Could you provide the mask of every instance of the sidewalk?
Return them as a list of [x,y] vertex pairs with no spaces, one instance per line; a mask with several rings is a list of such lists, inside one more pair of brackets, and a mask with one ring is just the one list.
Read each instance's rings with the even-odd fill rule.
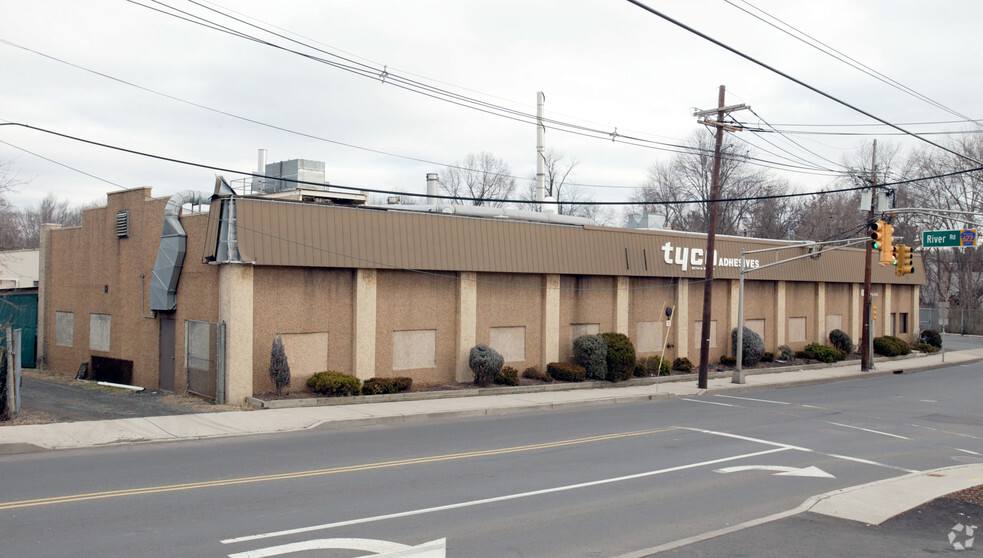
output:
[[519,388],[497,388],[495,395],[462,396],[467,392],[432,392],[427,399],[408,400],[397,396],[372,396],[373,402],[343,404],[347,398],[333,399],[330,405],[281,408],[92,421],[10,426],[0,427],[0,455],[44,450],[85,448],[141,442],[159,442],[296,431],[318,428],[454,417],[492,415],[541,410],[565,409],[595,405],[649,401],[723,393],[732,393],[824,383],[889,374],[902,370],[906,373],[983,360],[983,349],[920,355],[910,358],[876,360],[873,372],[860,372],[859,362],[821,367],[811,365],[805,369],[774,369],[746,370],[746,384],[733,384],[729,373],[711,375],[707,390],[698,390],[695,380],[680,381],[670,377],[649,380],[642,386],[638,380],[615,384],[602,384],[609,387],[584,389],[576,384],[554,384],[547,390],[526,392]]

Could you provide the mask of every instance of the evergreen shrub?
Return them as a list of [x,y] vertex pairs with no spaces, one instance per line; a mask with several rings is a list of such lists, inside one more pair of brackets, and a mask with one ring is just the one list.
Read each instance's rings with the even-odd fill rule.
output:
[[631,341],[625,334],[609,332],[600,334],[607,346],[607,356],[606,360],[607,370],[606,380],[613,382],[626,380],[632,377],[636,361],[636,354],[635,349]]
[[686,357],[677,357],[672,363],[672,370],[683,372],[690,372],[694,367],[691,361]]
[[491,385],[497,375],[502,369],[504,363],[504,359],[501,354],[491,347],[485,344],[479,344],[471,349],[469,357],[469,365],[474,374],[474,382],[477,386],[484,387]]
[[269,373],[277,397],[281,396],[285,388],[289,387],[290,381],[290,370],[282,339],[279,334],[274,337],[271,353]]
[[582,382],[586,380],[586,372],[584,368],[578,364],[572,363],[555,362],[547,364],[547,374],[556,381],[569,382]]
[[606,379],[608,371],[607,366],[607,356],[608,350],[606,342],[602,336],[589,334],[578,337],[573,341],[574,362],[582,367],[586,370],[587,378],[594,380],[602,380]]
[[834,329],[829,332],[829,340],[831,345],[835,348],[847,354],[853,352],[854,347],[852,339],[845,331],[838,329]]
[[[756,365],[764,355],[765,347],[763,339],[754,331],[744,326],[742,334],[742,343],[743,347],[742,354],[742,366],[750,367]],[[731,334],[731,352],[735,357],[736,364],[737,346],[737,337],[738,331],[736,327]]]
[[312,375],[307,381],[307,386],[316,393],[327,396],[349,396],[360,395],[361,381],[356,377],[351,375],[333,371],[324,371]]
[[919,343],[926,343],[932,345],[937,348],[942,348],[942,339],[941,334],[937,331],[933,329],[927,329],[922,331],[919,337]]
[[806,346],[804,352],[808,358],[827,363],[837,362],[844,359],[847,355],[842,350],[829,346],[817,343],[813,343]]
[[501,385],[516,386],[520,385],[519,372],[514,368],[510,366],[506,366],[494,377],[494,383]]

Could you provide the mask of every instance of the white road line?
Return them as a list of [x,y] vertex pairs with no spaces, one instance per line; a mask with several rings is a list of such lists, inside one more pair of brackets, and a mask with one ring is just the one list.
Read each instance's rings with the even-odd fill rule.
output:
[[863,431],[867,432],[891,437],[905,440],[909,440],[911,439],[903,436],[870,429],[854,426],[838,423],[826,421],[828,425],[829,424]]
[[865,464],[878,466],[901,471],[908,473],[918,473],[919,471],[890,465],[869,460],[848,456],[828,453],[816,452],[821,455]]
[[823,407],[815,406],[811,405],[807,405],[803,404],[802,407],[807,408],[817,409],[821,410],[825,410],[825,408]]
[[931,403],[938,403],[938,401],[937,400],[923,399],[924,400],[919,400],[920,402]]
[[675,427],[679,429],[688,430],[713,435],[732,438],[761,444],[774,446],[786,449],[808,452],[813,452],[813,450],[797,446],[755,438],[734,434],[723,432],[702,429],[687,427]]
[[223,545],[329,529],[340,527],[420,515],[481,505],[555,493],[643,478],[679,471],[780,452],[792,448],[782,446],[777,448],[700,462],[630,475],[564,486],[459,503],[357,519],[298,528],[222,540]]
[[791,403],[779,401],[768,400],[752,398],[744,397],[733,396],[721,395],[715,395],[715,397],[743,400],[775,404],[782,405],[790,405]]
[[737,405],[716,402],[706,401],[696,399],[684,398],[680,398],[680,400],[701,403],[710,404],[722,406],[735,407],[741,407]]
[[929,427],[919,425],[915,424],[911,424],[910,426],[927,430],[941,432],[951,435],[965,437],[973,439],[982,439],[978,437],[966,434],[959,433],[941,430]]
[[977,456],[983,455],[983,454],[978,453],[973,451],[957,448],[951,448],[955,450]]

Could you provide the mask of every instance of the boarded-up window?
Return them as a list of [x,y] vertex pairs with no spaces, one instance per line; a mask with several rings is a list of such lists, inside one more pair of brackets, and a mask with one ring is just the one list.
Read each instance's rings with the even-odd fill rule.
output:
[[304,381],[315,373],[328,370],[328,332],[315,332],[313,333],[285,333],[281,335],[293,382],[299,382]]
[[74,336],[74,314],[71,312],[56,312],[55,329],[56,344],[62,346],[72,347]]
[[654,352],[661,351],[665,341],[663,337],[663,321],[654,321],[652,322],[638,322],[636,329],[636,350],[640,353]]
[[493,327],[490,331],[490,345],[503,356],[505,362],[522,362],[526,360],[525,355],[525,326],[518,326],[516,327]]
[[767,340],[765,334],[766,319],[754,319],[752,320],[745,320],[745,327],[746,327],[760,336],[763,341],[767,344]]
[[111,316],[106,314],[90,314],[90,350],[108,352],[110,347]]
[[835,329],[839,329],[842,330],[842,315],[826,315],[826,334]]
[[584,335],[595,335],[599,333],[600,329],[598,323],[582,323],[578,324],[570,324],[570,341],[572,349],[573,340]]
[[407,330],[393,332],[393,370],[401,370],[431,368],[436,368],[436,330]]
[[[717,321],[712,319],[710,323],[709,346],[711,348],[717,348]],[[695,346],[699,347],[703,344],[701,338],[702,332],[702,320],[695,322],[695,330],[694,334]]]
[[806,341],[806,317],[790,317],[788,321],[788,338],[790,342],[799,342]]

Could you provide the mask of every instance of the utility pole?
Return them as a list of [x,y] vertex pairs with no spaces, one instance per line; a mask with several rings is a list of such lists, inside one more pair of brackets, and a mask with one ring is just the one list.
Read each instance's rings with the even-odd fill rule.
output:
[[709,203],[709,210],[707,239],[703,310],[700,355],[700,364],[698,378],[698,389],[707,389],[708,385],[709,350],[712,300],[712,285],[713,279],[715,240],[718,214],[717,201],[719,199],[721,155],[724,129],[737,130],[724,124],[724,116],[732,111],[750,108],[744,104],[729,106],[725,106],[725,85],[720,85],[718,96],[718,106],[715,110],[699,111],[695,112],[693,116],[704,117],[716,112],[716,121],[697,120],[701,123],[716,126],[715,143]]
[[[872,367],[871,334],[871,284],[872,266],[871,262],[872,250],[872,242],[868,241],[866,245],[865,269],[864,275],[862,325],[861,348],[861,371],[869,371]],[[870,231],[870,224],[874,221],[875,213],[874,207],[877,201],[876,187],[877,183],[876,172],[876,138],[873,142],[871,178],[871,204],[868,212],[866,230]]]

